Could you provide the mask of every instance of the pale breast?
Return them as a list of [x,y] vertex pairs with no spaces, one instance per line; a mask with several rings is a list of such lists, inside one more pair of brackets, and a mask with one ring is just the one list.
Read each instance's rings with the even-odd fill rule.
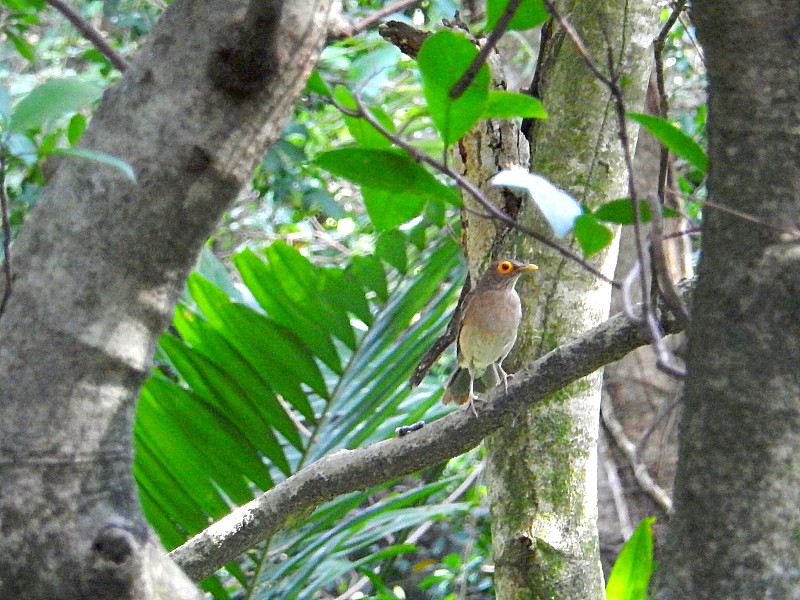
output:
[[488,290],[480,293],[471,298],[462,318],[459,336],[459,361],[462,366],[471,366],[475,368],[482,368],[503,358],[509,353],[515,342],[518,328],[521,318],[521,305],[519,297],[514,290]]

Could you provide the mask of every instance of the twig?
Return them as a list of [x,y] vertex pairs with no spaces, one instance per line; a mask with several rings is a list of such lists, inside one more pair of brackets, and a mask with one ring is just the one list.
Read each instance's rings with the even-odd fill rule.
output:
[[610,398],[606,396],[601,402],[601,415],[602,421],[618,448],[623,452],[633,471],[634,477],[642,490],[667,514],[672,513],[672,501],[670,497],[651,477],[646,466],[638,457],[636,453],[636,448],[627,436],[620,422],[616,419]]
[[461,96],[466,89],[472,82],[480,69],[488,58],[490,52],[494,49],[510,23],[521,1],[522,0],[510,0],[492,31],[483,44],[480,50],[467,69],[459,79],[452,87],[449,93],[450,98],[455,99]]
[[[623,487],[620,480],[617,466],[609,449],[604,454],[601,464],[605,471],[607,480],[618,517],[621,532],[624,540],[629,539],[633,531],[632,523]],[[604,445],[608,446],[607,438],[604,434]]]
[[350,35],[356,35],[368,29],[380,20],[392,14],[401,12],[421,2],[421,0],[397,0],[397,1],[386,5],[376,10],[366,17],[354,23],[350,31]]
[[681,395],[674,400],[659,414],[642,435],[635,447],[635,452],[637,460],[641,460],[641,456],[644,448],[655,431],[661,424],[672,412],[676,408],[683,402],[683,396]]
[[128,64],[94,27],[82,17],[72,8],[62,0],[47,0],[47,3],[63,15],[81,34],[86,39],[94,45],[98,51],[110,61],[114,67],[123,72],[127,69]]
[[492,217],[540,242],[565,257],[576,262],[593,275],[619,289],[620,284],[602,273],[588,262],[562,246],[532,229],[521,224],[500,209],[490,201],[476,185],[444,163],[411,145],[389,131],[364,107],[359,97],[355,96],[357,110],[353,111],[337,104],[338,110],[350,116],[364,119],[385,137],[410,154],[415,161],[425,163],[454,180],[461,188],[472,196]]
[[[648,197],[651,215],[651,249],[652,261],[655,271],[654,284],[658,285],[662,295],[667,303],[681,321],[686,329],[689,325],[689,313],[679,300],[669,273],[664,243],[663,217],[661,213],[662,207],[666,205],[666,192],[669,164],[669,151],[662,143],[660,152],[659,171],[657,186],[657,197]],[[679,0],[675,7],[654,41],[654,55],[656,70],[657,91],[659,98],[659,109],[661,118],[666,119],[668,115],[668,99],[666,93],[664,77],[663,52],[667,36],[685,7],[688,0]]]
[[6,146],[0,146],[0,211],[2,214],[2,231],[3,239],[2,243],[3,253],[3,268],[5,283],[2,299],[0,302],[0,318],[5,310],[12,291],[13,282],[12,276],[10,246],[11,236],[11,232],[9,218],[8,201],[5,181],[7,165]]
[[[485,463],[481,462],[470,474],[441,504],[444,505],[452,504],[462,496],[474,483],[482,473],[484,468]],[[430,529],[434,522],[431,518],[423,523],[413,531],[403,543],[406,544],[415,544]],[[336,597],[334,600],[348,600],[356,593],[363,589],[370,581],[369,577],[364,576],[352,585],[342,594]],[[380,570],[379,566],[373,572],[377,575]]]

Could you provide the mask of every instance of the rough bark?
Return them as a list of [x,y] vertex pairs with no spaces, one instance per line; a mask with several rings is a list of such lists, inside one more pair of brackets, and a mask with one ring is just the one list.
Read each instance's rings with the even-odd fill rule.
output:
[[198,598],[198,592],[167,558],[141,515],[131,474],[133,413],[140,386],[148,374],[155,340],[171,317],[172,308],[198,251],[228,203],[235,197],[260,157],[277,138],[325,40],[329,0],[304,1],[176,0],[167,10],[120,82],[108,89],[80,145],[117,156],[132,165],[139,179],[131,184],[115,169],[90,162],[63,161],[14,247],[16,278],[7,311],[0,320],[0,483],[0,521],[0,597],[33,599],[116,598]]
[[798,541],[800,514],[800,261],[796,236],[784,236],[769,225],[796,227],[800,224],[800,70],[800,4],[760,1],[704,0],[694,3],[693,17],[704,52],[708,75],[709,198],[714,202],[759,217],[765,226],[714,210],[704,210],[701,256],[693,324],[689,333],[688,366],[675,493],[675,514],[671,522],[667,556],[661,564],[659,599],[780,599],[800,597],[800,567]]
[[[598,598],[603,596],[603,579],[599,561],[596,520],[596,452],[601,371],[566,387],[548,402],[516,418],[508,428],[486,440],[497,596],[506,600],[529,598]],[[543,48],[540,93],[551,118],[535,122],[531,135],[531,170],[545,176],[589,206],[627,195],[626,175],[609,91],[596,81],[563,32],[558,32]],[[517,348],[509,360],[509,368],[540,355],[603,320],[608,314],[610,288],[582,270],[579,266],[525,238],[510,233],[483,246],[494,254],[508,254],[536,262],[541,268],[534,281],[519,284],[526,308]],[[655,32],[658,14],[653,1],[601,3],[565,2],[558,7],[580,32],[594,58],[604,64],[610,42],[618,71],[628,81],[625,90],[629,110],[641,110],[650,64],[650,42]],[[550,232],[529,201],[517,207],[518,220],[543,232]],[[593,259],[596,266],[611,276],[616,258],[616,244]],[[467,246],[472,253],[482,242],[473,240]],[[466,236],[488,234],[474,227]]]

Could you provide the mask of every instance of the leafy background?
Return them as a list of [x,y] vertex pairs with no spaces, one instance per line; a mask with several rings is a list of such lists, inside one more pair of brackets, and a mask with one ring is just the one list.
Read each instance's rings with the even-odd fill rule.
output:
[[[545,107],[525,96],[491,90],[485,69],[462,97],[452,101],[446,92],[478,51],[463,35],[447,30],[430,37],[415,62],[370,31],[328,46],[281,141],[266,154],[251,183],[225,217],[200,258],[170,328],[160,340],[154,373],[143,388],[137,414],[134,471],[145,513],[168,548],[174,548],[211,523],[321,456],[340,448],[355,448],[393,435],[398,426],[442,416],[441,387],[451,354],[414,390],[406,382],[421,355],[446,326],[465,273],[458,246],[460,197],[451,182],[399,151],[372,126],[335,108],[354,110],[356,93],[383,127],[437,158],[480,118],[546,117]],[[481,451],[477,450],[415,476],[338,498],[239,558],[202,585],[217,598],[333,598],[364,576],[370,597],[493,598],[488,520],[480,477]],[[109,61],[41,0],[1,0],[0,147],[12,242],[46,184],[54,155],[109,164],[135,178],[128,164],[78,145],[102,90],[120,77]],[[689,32],[678,26],[670,36],[666,63],[680,109],[677,126],[645,115],[630,115],[658,136],[679,158],[682,191],[702,199],[706,161],[703,149],[705,107],[696,99],[701,79]],[[82,0],[72,3],[81,16],[98,28],[121,55],[131,58],[167,2],[135,0]],[[523,0],[506,39],[509,62],[529,78],[537,37],[533,28],[547,17],[539,0]],[[588,255],[607,244],[606,222],[631,223],[630,203],[622,198],[579,217],[572,232]],[[449,0],[432,0],[394,17],[429,30],[460,7]],[[344,13],[353,20],[369,14],[383,1],[345,0]],[[508,0],[488,2],[489,29]],[[685,211],[696,216],[698,205],[688,202]],[[445,65],[436,58],[443,52],[453,59]]]

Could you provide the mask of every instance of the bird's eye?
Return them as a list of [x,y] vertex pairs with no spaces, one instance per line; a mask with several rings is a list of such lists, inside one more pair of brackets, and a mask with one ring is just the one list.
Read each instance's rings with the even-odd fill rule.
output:
[[511,262],[507,261],[503,261],[498,265],[497,269],[499,273],[503,273],[503,274],[511,272],[513,270],[513,266]]

